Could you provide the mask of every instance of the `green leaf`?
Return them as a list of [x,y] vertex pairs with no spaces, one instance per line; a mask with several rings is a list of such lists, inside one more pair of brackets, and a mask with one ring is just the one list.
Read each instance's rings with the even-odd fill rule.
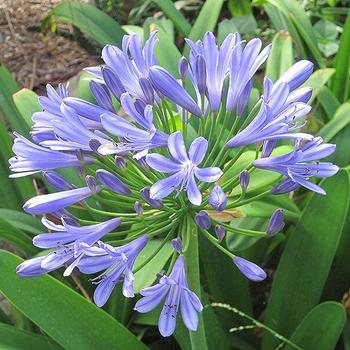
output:
[[21,230],[17,228],[10,224],[6,219],[0,218],[0,236],[1,240],[5,240],[15,246],[20,251],[28,256],[34,254],[37,250],[32,244],[32,239],[26,234]]
[[255,34],[258,28],[257,23],[254,16],[251,14],[246,14],[235,17],[231,19],[237,28],[238,32],[241,34]]
[[339,101],[337,99],[330,89],[326,86],[324,86],[320,88],[317,96],[317,100],[319,101],[323,108],[326,114],[328,120],[331,120],[334,116],[336,112],[340,105]]
[[222,43],[227,36],[228,34],[237,32],[238,30],[233,20],[234,19],[226,19],[222,21],[221,21],[218,26],[218,42],[221,43]]
[[[350,192],[349,175],[347,171],[341,170],[337,175],[321,182],[321,186],[326,190],[328,196],[323,196],[313,193],[301,216],[300,220],[286,245],[277,270],[268,304],[265,323],[277,332],[289,337],[297,326],[306,315],[319,301],[333,261],[344,226],[349,206],[349,198]],[[276,345],[273,337],[266,333],[263,340],[263,350],[272,349]]]
[[[325,302],[320,304],[311,310],[302,321],[295,331],[290,339],[291,342],[300,346],[306,350],[310,349],[325,350],[331,350],[335,349],[338,340],[342,332],[346,318],[345,308],[339,303],[333,302]],[[284,350],[295,350],[292,346],[287,344]]]
[[20,330],[12,326],[0,323],[0,346],[1,350],[26,350],[30,349],[41,350],[58,350],[62,348],[47,337],[42,335]]
[[289,33],[285,31],[279,31],[274,37],[272,43],[272,48],[267,61],[266,68],[266,76],[275,81],[294,63],[294,57],[293,50],[292,39]]
[[337,26],[332,22],[324,19],[320,19],[322,20],[317,21],[313,26],[315,33],[317,37],[335,40],[338,34]]
[[33,123],[31,118],[32,118],[33,113],[43,110],[42,109],[38,102],[38,98],[39,96],[34,92],[28,89],[21,89],[20,91],[16,92],[13,96],[13,100],[18,110],[21,114],[23,118],[23,120],[27,123],[29,127],[31,127]]
[[[135,273],[135,281],[134,285],[135,293],[138,293],[141,289],[146,287],[151,286],[156,279],[158,274],[163,268],[173,253],[173,248],[169,242],[162,247],[154,258],[145,266]],[[141,252],[136,260],[135,265],[136,270],[140,264],[151,256],[159,247],[162,241],[158,240],[151,240]]]
[[188,36],[191,30],[191,25],[181,13],[181,12],[177,10],[174,4],[171,0],[152,0],[153,2],[157,4],[168,18],[173,22],[175,26],[184,36]]
[[134,350],[148,349],[132,333],[106,313],[60,282],[48,275],[35,278],[18,278],[15,272],[16,266],[23,261],[14,255],[6,251],[0,251],[0,268],[2,276],[0,280],[0,291],[4,296],[48,335],[66,350],[93,350],[100,349],[102,343],[104,348],[114,350],[136,349]]
[[[283,1],[273,0],[268,0],[268,2],[277,8],[293,25],[303,40],[306,46],[310,51],[317,63],[320,68],[324,67],[325,65],[324,61],[321,55],[317,45],[317,41],[309,18],[306,14],[304,10],[297,0],[287,0]],[[293,37],[295,36],[293,32],[290,31]],[[292,28],[289,24],[288,29]]]
[[21,230],[28,232],[32,234],[37,234],[43,231],[44,228],[39,219],[33,216],[24,213],[20,211],[13,210],[5,208],[0,208],[0,218],[5,220],[13,226]]
[[176,76],[178,75],[178,64],[180,57],[181,59],[181,54],[174,43],[174,42],[167,32],[157,22],[156,26],[158,30],[158,37],[159,41],[155,48],[155,54],[157,58],[158,63],[167,70],[171,73]]
[[321,68],[323,69],[316,70],[303,85],[303,87],[310,87],[313,89],[312,96],[309,102],[310,103],[316,98],[319,92],[320,88],[322,88],[328,82],[335,72],[336,71],[332,68]]
[[249,0],[229,0],[228,3],[228,7],[233,17],[248,14],[252,14],[251,3]]
[[350,79],[349,75],[350,65],[350,10],[349,10],[346,21],[343,28],[343,32],[340,41],[339,49],[335,59],[335,65],[336,71],[333,78],[331,88],[333,92],[340,102],[342,103],[349,99],[350,95]]
[[319,131],[319,135],[323,137],[324,141],[327,142],[331,141],[338,133],[350,123],[350,102],[347,102],[340,106],[337,110],[333,118]]
[[0,106],[5,115],[8,119],[10,123],[11,128],[25,136],[29,136],[29,125],[23,120],[22,116],[17,109],[13,101],[12,96],[15,93],[20,89],[17,83],[13,78],[10,72],[4,65],[0,65]]
[[57,17],[59,20],[70,23],[77,27],[85,34],[91,37],[98,43],[103,46],[107,44],[115,45],[120,47],[122,42],[122,38],[125,32],[118,23],[114,19],[95,7],[94,6],[74,1],[70,1],[68,2],[64,2],[53,8],[44,20],[43,24],[46,26],[53,20],[53,17]]
[[[189,37],[191,40],[196,41],[202,38],[207,31],[213,31],[215,27],[220,14],[221,9],[223,4],[223,0],[207,0],[203,5],[199,14],[190,32]],[[184,55],[187,56],[189,49],[187,45],[184,51]]]

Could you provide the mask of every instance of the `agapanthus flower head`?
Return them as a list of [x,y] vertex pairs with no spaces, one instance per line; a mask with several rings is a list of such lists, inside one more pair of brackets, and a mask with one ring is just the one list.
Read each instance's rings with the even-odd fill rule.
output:
[[158,171],[171,174],[168,178],[160,180],[153,185],[150,190],[150,196],[154,199],[162,199],[177,189],[179,191],[186,191],[189,201],[195,205],[200,205],[202,201],[202,196],[196,183],[195,177],[201,181],[206,182],[215,182],[221,177],[222,173],[219,167],[199,168],[198,166],[203,160],[207,151],[208,145],[207,141],[202,137],[196,138],[192,143],[187,154],[183,137],[180,132],[175,132],[169,136],[168,143],[168,149],[172,159],[169,159],[159,154],[154,153],[147,156],[146,160],[149,166]]
[[[257,168],[278,172],[286,177],[270,191],[275,194],[293,191],[302,186],[320,193],[325,193],[312,179],[333,176],[339,168],[331,163],[318,161],[333,153],[336,145],[324,144],[322,139],[301,131],[310,110],[309,101],[313,90],[302,86],[313,71],[313,63],[304,60],[293,65],[275,83],[265,76],[263,95],[254,108],[246,112],[256,73],[262,66],[268,56],[271,46],[263,47],[260,39],[242,41],[238,33],[229,34],[219,46],[213,33],[209,32],[196,42],[186,39],[190,57],[179,59],[177,77],[156,62],[154,48],[158,40],[156,31],[144,42],[136,33],[124,36],[121,48],[107,44],[102,51],[103,65],[86,69],[93,75],[88,84],[95,102],[70,95],[68,87],[60,84],[57,93],[51,85],[47,85],[47,96],[38,98],[43,110],[33,115],[32,142],[16,133],[10,165],[14,177],[35,174],[44,176],[46,188],[40,188],[38,195],[26,201],[22,208],[31,215],[48,215],[41,220],[49,233],[38,234],[32,241],[36,247],[49,250],[42,256],[27,260],[18,266],[17,274],[24,277],[38,276],[64,267],[64,275],[68,277],[76,267],[83,274],[98,274],[90,280],[95,286],[94,301],[100,307],[105,305],[116,285],[121,281],[124,297],[134,297],[134,280],[139,274],[149,274],[149,264],[161,249],[173,245],[173,258],[151,274],[160,282],[143,290],[134,310],[144,313],[152,310],[165,300],[159,319],[159,330],[164,337],[174,333],[179,309],[186,328],[194,332],[197,328],[202,305],[197,295],[188,286],[200,287],[193,274],[186,278],[186,257],[201,254],[201,249],[192,254],[199,234],[231,259],[237,268],[250,280],[260,281],[267,277],[265,271],[254,263],[234,255],[223,242],[226,233],[245,234],[261,237],[262,233],[231,225],[232,213],[248,203],[254,208],[254,200],[268,194],[252,183],[249,198],[245,198],[250,175]],[[272,215],[265,235],[270,236],[280,231],[284,224],[282,208],[278,208]],[[295,142],[294,151],[280,155],[279,140]],[[151,246],[152,255],[140,254],[150,239],[158,242]],[[256,146],[256,160],[246,164],[253,152],[243,148],[250,145]],[[278,156],[270,156],[275,149]],[[162,271],[169,268],[169,276]]]
[[270,170],[278,172],[287,177],[288,178],[278,185],[279,188],[278,193],[284,193],[295,189],[295,186],[302,186],[310,190],[321,194],[325,194],[325,191],[318,185],[310,181],[310,177],[317,177],[324,178],[332,176],[338,172],[339,167],[329,162],[319,162],[319,160],[332,154],[335,150],[336,145],[330,144],[324,144],[321,137],[317,137],[310,141],[303,144],[298,140],[296,141],[294,150],[287,154],[281,156],[257,159],[253,161],[254,166],[258,168]]
[[186,278],[185,265],[183,256],[179,256],[176,261],[171,273],[170,273],[169,277],[165,275],[161,278],[159,283],[153,286],[141,290],[140,293],[143,297],[135,304],[135,310],[141,313],[145,313],[150,311],[157,307],[162,301],[164,299],[166,299],[159,318],[158,325],[160,333],[165,337],[172,335],[175,329],[178,310],[180,309],[182,319],[187,328],[193,331],[197,330],[199,320],[198,313],[202,311],[203,307],[197,295],[189,289],[188,283]]

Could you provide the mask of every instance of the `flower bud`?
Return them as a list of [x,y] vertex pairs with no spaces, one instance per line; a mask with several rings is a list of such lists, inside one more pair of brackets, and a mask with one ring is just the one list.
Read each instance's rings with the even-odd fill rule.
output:
[[117,156],[119,155],[115,156],[115,164],[117,168],[124,169],[126,167],[127,163],[127,161],[125,157],[121,156]]
[[99,140],[95,139],[90,139],[89,142],[89,146],[90,148],[93,152],[98,153],[98,149],[101,145],[101,142]]
[[262,154],[261,153],[261,158],[265,158],[270,156],[277,143],[276,140],[268,140],[263,143]]
[[181,254],[182,252],[182,242],[181,238],[178,237],[174,239],[171,242],[173,247],[177,252],[177,253]]
[[188,70],[188,62],[186,58],[185,57],[181,57],[179,61],[179,65],[178,68],[181,79],[184,80],[187,74]]
[[106,66],[101,68],[102,75],[105,82],[109,89],[112,93],[116,99],[120,100],[120,96],[124,93],[126,92],[126,91],[121,81],[118,76],[111,68]]
[[257,265],[243,258],[236,256],[232,259],[234,263],[240,271],[249,279],[253,281],[258,282],[263,280],[267,277],[266,272]]
[[142,197],[147,203],[153,207],[158,209],[162,209],[163,207],[162,201],[153,199],[150,196],[150,188],[148,187],[144,187],[146,188],[141,189],[140,193]]
[[247,170],[243,170],[240,174],[239,177],[240,185],[241,187],[243,192],[246,192],[247,189],[249,184],[250,176],[248,171]]
[[131,191],[118,177],[111,173],[103,169],[100,169],[96,171],[96,175],[99,181],[105,186],[114,192],[119,194],[126,195],[130,195]]
[[86,181],[86,183],[91,192],[96,193],[96,180],[93,176],[87,175],[85,179]]
[[44,177],[49,184],[58,190],[65,191],[65,190],[69,190],[75,188],[72,184],[71,184],[61,175],[53,171],[44,171],[43,174]]
[[226,233],[224,227],[220,225],[216,225],[215,228],[215,233],[219,242],[221,242],[225,236]]
[[109,111],[114,112],[115,112],[112,101],[109,91],[106,87],[101,84],[100,84],[93,80],[91,80],[89,84],[89,85],[91,92],[95,99],[98,105]]
[[145,102],[150,105],[153,105],[154,99],[154,92],[153,88],[151,84],[147,78],[142,77],[139,79],[139,83],[145,98]]
[[227,203],[227,199],[226,195],[222,189],[219,185],[215,185],[213,189],[210,193],[209,198],[209,203],[213,208],[214,209],[218,211],[223,211],[226,207]]
[[134,209],[137,214],[137,215],[141,216],[143,213],[143,207],[141,203],[137,201],[136,201],[134,205]]
[[269,222],[266,233],[267,238],[275,235],[281,231],[285,225],[284,220],[284,213],[283,209],[279,208],[275,210],[270,219]]
[[206,67],[204,58],[201,54],[196,57],[195,66],[196,75],[198,90],[201,95],[204,95],[206,91]]
[[209,229],[211,225],[211,221],[209,216],[207,212],[203,210],[201,211],[195,215],[195,221],[198,227],[202,228],[203,229]]

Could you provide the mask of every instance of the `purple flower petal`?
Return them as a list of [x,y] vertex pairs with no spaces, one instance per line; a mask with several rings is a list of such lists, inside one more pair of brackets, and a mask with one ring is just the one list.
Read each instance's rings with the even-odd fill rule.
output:
[[223,173],[220,168],[216,167],[210,167],[208,168],[196,168],[195,171],[195,176],[201,181],[205,182],[209,182],[209,183],[217,181],[221,177]]
[[172,173],[177,172],[181,170],[181,165],[167,158],[160,154],[154,153],[146,156],[146,161],[149,166],[154,169],[160,172],[168,173]]
[[192,143],[189,150],[189,157],[193,164],[198,165],[202,162],[207,151],[208,147],[208,143],[206,139],[202,137],[197,137]]
[[104,185],[114,192],[124,195],[129,195],[132,193],[131,191],[118,177],[111,173],[103,169],[100,169],[96,171],[96,175],[99,181]]

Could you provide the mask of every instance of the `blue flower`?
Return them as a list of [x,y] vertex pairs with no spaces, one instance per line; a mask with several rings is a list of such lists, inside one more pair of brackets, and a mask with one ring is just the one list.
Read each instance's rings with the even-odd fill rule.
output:
[[198,324],[198,313],[202,311],[203,307],[197,295],[189,289],[188,283],[186,277],[185,266],[183,257],[179,256],[176,261],[172,271],[169,277],[165,275],[161,278],[159,283],[151,287],[143,289],[139,292],[143,297],[135,304],[135,310],[141,313],[146,313],[157,307],[166,296],[166,299],[159,318],[158,325],[160,333],[165,337],[172,335],[175,330],[176,324],[176,319],[179,308],[181,313],[182,319],[187,328],[192,331],[197,330]]
[[167,97],[174,102],[188,111],[197,116],[202,116],[202,112],[198,105],[192,98],[189,94],[169,72],[163,68],[159,66],[155,66],[150,69],[150,77],[152,84],[157,92]]
[[145,246],[147,242],[147,236],[144,235],[125,245],[116,248],[109,245],[101,243],[99,248],[94,255],[90,257],[86,255],[81,259],[77,265],[80,271],[87,274],[91,274],[105,270],[102,274],[92,280],[93,283],[98,285],[94,293],[94,301],[97,306],[101,307],[106,303],[117,283],[123,280],[123,295],[130,298],[134,296],[134,290],[133,286],[134,276],[132,270],[135,261],[138,255]]
[[[141,87],[139,78],[149,78],[149,71],[151,67],[157,64],[156,58],[154,54],[154,47],[158,41],[157,36],[157,32],[152,32],[149,39],[145,43],[144,47],[142,47],[141,37],[135,34],[123,36],[122,50],[115,46],[107,45],[102,49],[102,58],[107,66],[103,67],[92,67],[84,69],[93,74],[104,82],[110,91],[118,98],[123,92],[127,92],[131,95],[147,103],[147,100]],[[108,71],[104,72],[105,67]]]
[[[33,174],[40,171],[47,170],[70,167],[77,167],[81,165],[81,159],[78,158],[76,154],[66,153],[48,149],[49,148],[42,147],[31,142],[17,133],[13,133],[16,137],[14,141],[13,150],[16,156],[9,159],[10,166],[10,170],[17,174],[11,174],[11,177],[19,177]],[[94,160],[90,157],[84,157],[84,162],[90,163]]]
[[49,229],[53,229],[57,232],[39,234],[33,238],[33,244],[38,247],[46,249],[58,247],[46,255],[39,258],[30,259],[21,264],[17,267],[17,274],[24,277],[37,276],[57,269],[68,263],[69,265],[64,272],[64,276],[69,276],[79,262],[86,254],[90,255],[94,255],[98,254],[98,248],[92,246],[97,242],[107,233],[117,228],[121,224],[121,219],[115,218],[99,224],[81,227],[68,224],[63,219],[63,225],[57,225],[47,221],[42,221]]
[[206,211],[202,210],[195,215],[195,223],[196,223],[198,227],[208,230],[211,226],[211,220],[208,213]]
[[217,211],[222,211],[226,208],[227,202],[227,197],[225,193],[222,188],[218,185],[215,185],[212,191],[210,192],[209,197],[209,204]]
[[90,152],[94,149],[91,148],[91,141],[98,142],[99,145],[111,142],[111,139],[99,130],[92,131],[83,123],[76,110],[71,107],[67,106],[66,102],[62,102],[61,107],[61,118],[51,120],[51,126],[54,133],[55,137],[51,139],[42,141],[40,145],[47,147],[53,150],[64,151],[78,151]]
[[[94,193],[88,186],[86,187],[78,188],[49,194],[39,195],[28,200],[23,206],[23,208],[26,212],[34,215],[39,214],[52,213],[69,206],[73,204],[81,201],[89,197]],[[101,189],[98,185],[94,190],[98,193]]]
[[[185,72],[189,74],[190,78],[200,94],[206,93],[212,110],[216,112],[219,110],[224,93],[224,82],[229,72],[230,63],[233,49],[240,40],[238,33],[230,34],[228,35],[220,46],[217,45],[215,37],[212,32],[207,32],[204,36],[203,41],[194,42],[189,39],[185,39],[191,49],[189,54],[190,70]],[[206,69],[199,69],[201,65]],[[200,87],[204,84],[204,89]],[[205,90],[202,92],[199,90]]]
[[237,115],[241,115],[248,101],[248,100],[252,86],[252,79],[257,70],[264,62],[267,58],[271,49],[271,45],[269,45],[260,52],[262,45],[261,40],[255,38],[248,42],[242,50],[242,42],[237,43],[234,48],[231,59],[229,88],[228,91],[226,107],[229,111],[239,106]]
[[169,159],[159,154],[154,153],[147,156],[146,160],[149,166],[158,171],[172,174],[172,175],[155,183],[150,190],[150,196],[154,199],[161,199],[167,196],[176,189],[187,191],[187,196],[190,202],[195,205],[200,205],[202,201],[202,196],[195,181],[195,177],[204,182],[215,182],[221,177],[222,171],[218,167],[200,168],[198,166],[203,160],[208,148],[208,143],[203,137],[199,137],[194,140],[191,145],[188,154],[186,150],[182,134],[178,131],[169,136],[168,143],[168,148],[172,159]]
[[294,65],[284,73],[280,79],[274,85],[269,78],[265,77],[264,84],[264,94],[262,98],[262,103],[259,112],[250,124],[231,139],[226,145],[228,147],[238,147],[254,143],[282,139],[294,139],[299,138],[307,140],[311,140],[312,136],[308,134],[293,131],[302,128],[304,117],[310,112],[311,108],[307,103],[311,96],[312,89],[306,87],[295,90],[311,75],[313,64],[308,61],[301,61]]
[[332,176],[338,172],[339,167],[329,162],[319,162],[318,160],[328,156],[334,152],[336,145],[330,144],[324,144],[321,137],[317,137],[310,141],[300,146],[300,140],[296,141],[294,150],[287,154],[281,156],[257,159],[253,161],[253,165],[258,168],[275,171],[287,177],[283,182],[277,185],[278,191],[273,191],[275,194],[280,193],[284,193],[295,189],[299,186],[303,186],[314,192],[321,194],[325,194],[325,191],[321,187],[308,180],[312,177],[318,177],[322,178]]
[[283,209],[279,208],[273,212],[273,213],[269,221],[268,226],[266,231],[266,235],[267,237],[271,237],[275,235],[281,231],[284,227],[285,226],[284,219],[284,213]]
[[236,256],[232,259],[234,263],[240,271],[249,279],[256,282],[259,282],[265,279],[267,276],[265,271],[257,265],[241,257]]
[[100,169],[96,171],[96,176],[101,183],[109,189],[116,193],[124,195],[130,195],[131,191],[118,177],[104,169]]
[[152,106],[146,105],[141,113],[137,109],[130,96],[126,93],[121,95],[121,104],[124,110],[139,127],[117,115],[109,113],[102,114],[101,119],[103,127],[112,134],[119,137],[120,143],[108,142],[99,147],[98,152],[104,155],[111,154],[123,154],[130,151],[135,153],[134,157],[138,159],[142,158],[148,153],[149,149],[166,146],[168,137],[168,135],[161,131],[156,129],[153,123],[153,115]]

